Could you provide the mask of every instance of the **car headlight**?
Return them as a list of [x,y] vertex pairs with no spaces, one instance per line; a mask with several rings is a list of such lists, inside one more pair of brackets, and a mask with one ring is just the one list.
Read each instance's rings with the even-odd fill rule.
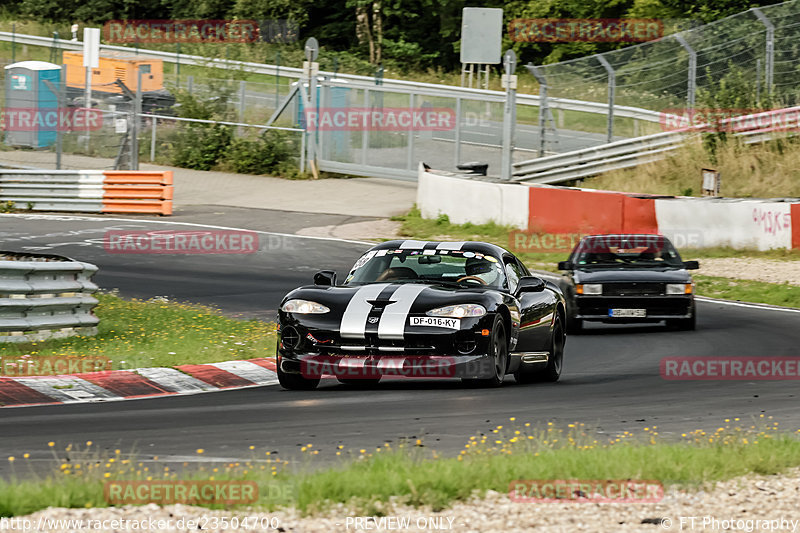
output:
[[445,317],[453,317],[457,318],[466,317],[479,317],[486,314],[486,310],[483,306],[476,304],[460,304],[442,307],[427,312],[426,315],[430,316]]
[[305,314],[320,314],[327,313],[331,310],[323,305],[316,302],[300,299],[292,299],[281,305],[281,310],[288,313]]
[[691,294],[692,292],[692,283],[667,283],[666,286],[666,295]]
[[602,284],[576,284],[576,293],[586,295],[602,295]]

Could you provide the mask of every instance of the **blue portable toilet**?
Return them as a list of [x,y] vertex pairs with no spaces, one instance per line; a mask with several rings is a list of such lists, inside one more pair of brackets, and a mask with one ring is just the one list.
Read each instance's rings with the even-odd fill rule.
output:
[[58,97],[44,82],[49,81],[55,89],[59,87],[61,74],[61,66],[55,64],[41,61],[24,61],[5,66],[5,141],[7,145],[40,148],[53,145],[56,140],[59,117],[58,108]]

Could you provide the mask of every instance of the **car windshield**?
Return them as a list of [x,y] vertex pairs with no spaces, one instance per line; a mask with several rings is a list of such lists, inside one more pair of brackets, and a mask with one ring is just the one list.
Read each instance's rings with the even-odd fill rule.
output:
[[419,282],[442,283],[450,285],[467,287],[478,286],[487,286],[495,288],[502,288],[506,282],[499,258],[477,252],[458,250],[432,250],[384,249],[369,251],[358,260],[350,271],[344,284],[362,284],[376,282],[386,282],[409,283]]
[[573,263],[581,267],[622,268],[631,266],[640,267],[682,267],[683,263],[678,253],[667,238],[657,235],[610,235],[608,236],[598,236],[585,238],[574,250],[572,259]]

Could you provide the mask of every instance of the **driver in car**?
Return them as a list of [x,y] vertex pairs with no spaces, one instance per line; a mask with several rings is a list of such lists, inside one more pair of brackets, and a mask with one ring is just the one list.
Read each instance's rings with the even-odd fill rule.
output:
[[484,284],[490,286],[494,286],[496,285],[500,275],[499,265],[482,258],[468,258],[465,264],[465,270],[466,276],[477,278]]

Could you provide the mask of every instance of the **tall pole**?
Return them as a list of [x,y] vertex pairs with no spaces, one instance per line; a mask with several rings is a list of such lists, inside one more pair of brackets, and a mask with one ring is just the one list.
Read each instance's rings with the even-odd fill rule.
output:
[[763,23],[766,28],[765,58],[766,68],[765,85],[766,83],[767,94],[771,95],[773,91],[774,48],[774,32],[775,28],[773,23],[767,18],[759,8],[752,8],[752,10],[758,19]]
[[501,179],[510,181],[512,174],[513,153],[515,121],[516,115],[516,99],[517,77],[514,73],[516,68],[516,54],[510,49],[504,54],[503,61],[505,73],[502,77],[502,84],[506,91],[506,97],[504,106],[503,119],[502,154],[501,163]]
[[613,139],[614,103],[616,82],[615,77],[615,71],[608,62],[602,55],[597,55],[595,56],[606,70],[608,74],[608,98],[607,143],[611,143]]
[[687,52],[689,56],[687,99],[688,108],[692,109],[695,107],[696,79],[697,53],[680,34],[676,34],[675,38],[679,43]]

